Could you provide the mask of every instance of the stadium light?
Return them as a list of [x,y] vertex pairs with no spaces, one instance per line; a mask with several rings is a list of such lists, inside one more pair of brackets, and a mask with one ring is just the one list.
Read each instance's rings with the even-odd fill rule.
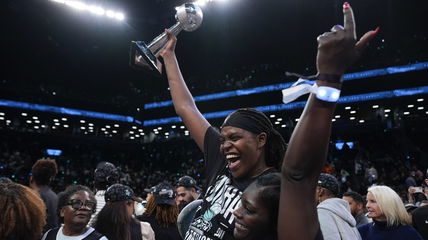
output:
[[50,1],[58,3],[63,4],[77,10],[83,11],[87,11],[96,15],[103,16],[107,16],[107,17],[121,21],[125,19],[125,15],[121,12],[117,12],[112,10],[107,10],[103,8],[100,6],[92,5],[88,5],[85,3],[80,1],[70,0],[50,0]]
[[102,8],[98,6],[89,6],[88,9],[89,12],[99,15],[103,15],[105,14],[105,10]]

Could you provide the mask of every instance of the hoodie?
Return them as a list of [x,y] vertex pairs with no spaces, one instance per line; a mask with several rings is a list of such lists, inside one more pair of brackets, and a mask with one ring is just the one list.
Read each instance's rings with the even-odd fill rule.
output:
[[322,233],[325,240],[361,240],[361,237],[356,227],[356,223],[355,219],[351,214],[349,207],[349,203],[347,201],[337,198],[330,198],[320,203],[317,207],[318,216]]

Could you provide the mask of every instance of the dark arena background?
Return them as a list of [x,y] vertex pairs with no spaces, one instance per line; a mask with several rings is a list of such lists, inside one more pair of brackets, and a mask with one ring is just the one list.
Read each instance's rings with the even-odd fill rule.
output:
[[[56,193],[71,184],[82,184],[92,187],[94,170],[98,162],[109,161],[120,167],[122,183],[130,185],[138,194],[163,180],[175,181],[181,175],[191,175],[203,185],[203,155],[174,111],[165,76],[158,78],[144,71],[137,71],[129,66],[129,49],[131,40],[141,40],[149,42],[166,28],[174,24],[175,7],[185,2],[180,0],[86,0],[84,4],[102,7],[105,11],[95,8],[87,9],[71,0],[1,0],[0,135],[0,176],[27,185],[32,164],[39,158],[47,157],[56,159],[60,171],[52,183]],[[428,29],[426,25],[428,13],[428,2],[424,0],[405,1],[399,0],[350,0],[356,19],[358,36],[379,26],[380,31],[363,56],[345,75],[344,90],[335,114],[328,158],[324,171],[334,174],[341,180],[341,191],[351,189],[365,194],[367,187],[373,183],[390,185],[406,200],[406,179],[412,170],[420,184],[428,168]],[[240,107],[254,107],[266,113],[287,141],[302,111],[307,95],[289,104],[282,104],[281,90],[298,79],[285,73],[316,74],[315,59],[317,48],[316,37],[335,25],[343,23],[342,0],[215,0],[197,2],[203,5],[204,19],[200,28],[194,32],[183,32],[178,35],[177,56],[185,79],[200,109],[214,126],[218,127],[227,114]]]

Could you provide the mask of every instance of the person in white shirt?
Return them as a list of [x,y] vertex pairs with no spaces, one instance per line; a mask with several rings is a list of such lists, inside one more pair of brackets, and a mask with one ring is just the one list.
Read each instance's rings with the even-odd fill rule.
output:
[[94,222],[97,214],[99,213],[106,203],[104,199],[104,195],[107,188],[112,185],[119,182],[120,173],[118,169],[112,163],[108,162],[99,162],[94,173],[94,183],[96,191],[95,196],[97,203],[96,210],[91,219],[88,225],[92,225]]
[[108,240],[106,237],[94,230],[94,228],[87,226],[91,218],[91,214],[95,212],[96,204],[97,203],[93,192],[88,187],[80,185],[72,185],[67,187],[65,191],[60,193],[58,202],[59,216],[63,224],[61,227],[51,229],[44,234],[42,240]]

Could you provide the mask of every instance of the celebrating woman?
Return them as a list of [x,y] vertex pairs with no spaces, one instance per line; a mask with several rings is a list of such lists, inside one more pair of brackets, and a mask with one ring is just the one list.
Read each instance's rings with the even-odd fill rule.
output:
[[238,110],[229,115],[222,124],[220,132],[216,131],[203,116],[196,106],[192,96],[187,87],[181,74],[174,51],[176,42],[175,36],[168,32],[169,41],[160,54],[163,58],[173,101],[176,112],[181,118],[199,147],[205,154],[205,172],[209,183],[205,195],[202,206],[197,212],[191,225],[184,239],[199,239],[203,236],[207,239],[228,239],[233,237],[234,217],[232,213],[239,202],[242,193],[252,181],[265,174],[277,171],[285,151],[285,142],[279,133],[273,128],[272,124],[265,114],[254,109],[247,108]]

